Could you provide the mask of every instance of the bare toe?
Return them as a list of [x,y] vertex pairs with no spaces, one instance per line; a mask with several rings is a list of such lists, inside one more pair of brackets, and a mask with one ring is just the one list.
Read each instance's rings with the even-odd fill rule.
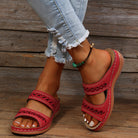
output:
[[16,127],[19,127],[21,125],[23,118],[21,117],[19,117],[13,121],[13,125]]
[[32,128],[34,128],[38,126],[37,121],[34,121],[32,124]]
[[90,127],[94,127],[100,122],[94,118],[93,117],[89,124]]
[[29,118],[27,123],[26,124],[26,128],[31,128],[32,127],[33,119]]
[[86,122],[89,124],[92,119],[92,117],[88,114],[85,115],[87,120]]
[[99,121],[94,118],[92,118],[92,120],[94,123],[93,127],[97,125],[98,125]]
[[23,120],[20,126],[21,128],[25,128],[27,123],[28,123],[28,119],[24,118],[23,119]]

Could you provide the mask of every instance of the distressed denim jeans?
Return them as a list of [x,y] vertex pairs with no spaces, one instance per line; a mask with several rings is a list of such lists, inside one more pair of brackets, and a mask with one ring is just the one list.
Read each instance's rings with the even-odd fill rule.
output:
[[72,60],[72,56],[68,53],[67,49],[70,49],[79,45],[82,46],[81,43],[82,42],[88,37],[90,32],[84,27],[83,22],[87,8],[88,0],[27,0],[28,2],[41,19],[45,24],[48,31],[48,45],[45,51],[45,55],[48,57],[52,56],[54,57],[56,62],[65,64],[67,62]]

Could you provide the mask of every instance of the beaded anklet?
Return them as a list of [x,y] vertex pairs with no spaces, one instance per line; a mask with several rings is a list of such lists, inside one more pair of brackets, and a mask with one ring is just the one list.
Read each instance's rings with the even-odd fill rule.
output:
[[90,44],[90,50],[88,55],[85,60],[80,63],[76,64],[74,61],[72,64],[73,67],[77,68],[81,66],[86,62],[89,57],[94,45],[94,44],[93,42],[91,46]]

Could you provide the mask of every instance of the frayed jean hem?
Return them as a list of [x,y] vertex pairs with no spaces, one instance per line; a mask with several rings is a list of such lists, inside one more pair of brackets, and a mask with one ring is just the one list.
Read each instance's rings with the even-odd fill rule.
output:
[[[65,64],[71,61],[72,61],[72,57],[71,56],[68,52],[67,49],[69,49],[69,50],[73,48],[78,46],[82,46],[82,47],[84,46],[80,44],[88,37],[90,32],[87,29],[85,33],[80,39],[79,39],[76,41],[70,44],[62,37],[58,38],[54,36],[53,39],[52,43],[51,41],[49,41],[48,46],[45,51],[45,55],[48,57],[53,56],[55,58],[55,62],[61,63]],[[55,34],[53,32],[53,29],[51,34]],[[54,32],[58,32],[55,30],[54,28]]]
[[76,40],[76,42],[72,43],[67,45],[66,48],[69,49],[79,46],[83,46],[82,47],[84,46],[80,44],[84,41],[85,41],[88,36],[89,36],[90,33],[87,29],[86,32],[80,39]]
[[54,57],[55,61],[55,62],[64,64],[68,63],[72,61],[72,57],[70,56],[69,55],[66,59],[65,57],[60,58],[55,55],[51,52],[51,54],[49,51],[48,53],[46,49],[45,52],[46,57]]
[[66,49],[69,49],[79,46],[79,45],[83,47],[84,46],[80,44],[85,40],[86,40],[86,39],[89,35],[90,34],[89,30],[86,30],[84,35],[80,38],[76,40],[74,40],[74,41],[70,43],[58,32],[59,31],[54,28],[50,28],[52,29],[48,29],[49,32],[55,35],[53,36],[56,37],[57,37],[58,43],[62,45],[62,52],[66,52]]

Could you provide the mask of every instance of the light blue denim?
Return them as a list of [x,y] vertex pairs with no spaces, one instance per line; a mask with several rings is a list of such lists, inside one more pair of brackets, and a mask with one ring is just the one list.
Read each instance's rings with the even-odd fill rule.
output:
[[68,53],[67,49],[71,49],[71,48],[79,46],[83,46],[81,44],[89,35],[89,30],[86,30],[83,24],[83,22],[87,8],[88,2],[88,0],[27,0],[28,2],[42,20],[45,24],[48,31],[48,45],[45,51],[45,55],[48,57],[52,56],[54,57],[56,62],[65,64],[67,62],[72,60],[72,56]]

